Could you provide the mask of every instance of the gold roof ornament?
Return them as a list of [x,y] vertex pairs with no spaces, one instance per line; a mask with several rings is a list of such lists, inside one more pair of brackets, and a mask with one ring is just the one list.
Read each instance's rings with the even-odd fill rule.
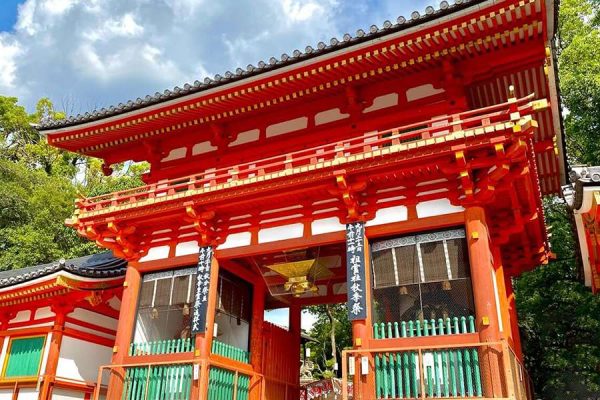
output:
[[332,276],[332,272],[328,268],[332,257],[324,257],[317,259],[309,259],[289,262],[279,263],[267,266],[267,268],[288,279],[284,286],[284,290],[290,293],[296,297],[308,292],[316,293],[318,289],[315,281]]

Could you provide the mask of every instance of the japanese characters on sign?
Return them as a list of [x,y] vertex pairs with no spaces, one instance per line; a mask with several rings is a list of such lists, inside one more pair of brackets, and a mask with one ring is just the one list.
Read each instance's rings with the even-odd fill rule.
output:
[[366,318],[365,280],[364,223],[357,222],[346,225],[347,288],[348,297],[347,304],[350,320],[360,320]]
[[206,328],[206,318],[210,285],[210,281],[212,261],[213,251],[212,247],[207,246],[205,247],[200,247],[197,269],[197,279],[195,291],[195,301],[193,310],[193,314],[191,322],[191,328],[192,334],[204,333]]

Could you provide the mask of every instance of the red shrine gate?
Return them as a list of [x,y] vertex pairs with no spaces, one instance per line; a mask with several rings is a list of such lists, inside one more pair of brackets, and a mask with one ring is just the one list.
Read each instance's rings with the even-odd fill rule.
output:
[[[540,196],[558,192],[564,174],[561,131],[551,47],[554,29],[554,2],[540,0],[459,2],[419,15],[338,40],[260,64],[120,106],[40,127],[54,146],[103,159],[107,174],[112,163],[148,160],[147,186],[76,201],[76,212],[67,223],[84,236],[129,261],[112,361],[99,372],[110,383],[96,386],[95,398],[292,399],[298,398],[301,308],[306,305],[349,301],[354,347],[343,354],[344,387],[352,379],[354,399],[447,397],[462,398],[531,398],[522,361],[511,277],[546,262],[549,251]],[[264,310],[283,307],[290,309],[289,332],[265,324]]]

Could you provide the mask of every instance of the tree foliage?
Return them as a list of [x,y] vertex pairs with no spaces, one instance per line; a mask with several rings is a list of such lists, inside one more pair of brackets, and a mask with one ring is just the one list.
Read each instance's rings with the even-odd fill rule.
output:
[[600,296],[595,296],[581,283],[577,257],[577,246],[570,223],[569,210],[563,202],[556,200],[546,201],[545,207],[547,222],[552,228],[551,242],[553,251],[557,256],[556,260],[523,275],[516,281],[516,299],[523,344],[528,370],[533,380],[536,391],[543,399],[587,399],[600,393]]
[[[312,314],[317,318],[312,328],[308,333],[316,341],[308,343],[308,346],[311,350],[311,357],[316,364],[316,370],[313,375],[318,378],[329,378],[336,375],[334,368],[335,363],[338,362],[338,369],[337,374],[341,374],[341,351],[352,346],[352,330],[350,321],[348,319],[348,312],[345,302],[344,304],[324,305],[311,306],[307,308],[308,312]],[[335,352],[332,351],[332,336],[335,337]],[[332,334],[332,325],[334,329]]]
[[566,113],[565,122],[567,148],[570,161],[574,163],[600,165],[600,0],[562,0],[560,8],[558,52],[559,56],[558,60],[561,94]]
[[[527,367],[532,377],[537,394],[544,399],[580,399],[597,398],[600,393],[600,297],[594,295],[581,283],[578,248],[570,218],[571,212],[563,202],[557,199],[545,201],[545,211],[547,223],[552,229],[551,245],[557,259],[522,276],[516,280],[516,293],[517,307]],[[565,133],[568,157],[571,164],[600,165],[600,2],[596,0],[561,0],[559,19],[558,62],[562,101],[565,108]]]
[[77,236],[74,230],[64,225],[65,219],[71,216],[74,209],[73,201],[79,194],[96,195],[140,185],[139,176],[147,166],[127,164],[119,167],[113,177],[104,177],[99,161],[59,150],[49,146],[32,124],[51,119],[64,118],[63,114],[55,111],[49,99],[42,99],[38,102],[35,113],[28,114],[15,97],[0,97],[0,269],[13,269],[53,261],[63,257],[67,258],[91,254],[101,250],[92,243]]

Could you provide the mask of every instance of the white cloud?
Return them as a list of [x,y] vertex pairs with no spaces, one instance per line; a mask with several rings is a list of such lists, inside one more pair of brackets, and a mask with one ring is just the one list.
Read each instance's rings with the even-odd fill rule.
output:
[[18,57],[23,53],[19,43],[13,40],[7,34],[0,34],[0,54],[2,55],[0,58],[0,87],[13,88],[15,87]]
[[78,2],[74,0],[47,0],[41,4],[43,8],[48,14],[55,15],[61,15],[67,11]]
[[112,18],[105,21],[100,27],[83,33],[84,38],[93,41],[103,40],[105,41],[117,37],[127,38],[128,37],[136,37],[142,35],[145,29],[137,23],[133,14],[131,13],[127,13],[117,18]]
[[215,2],[199,0],[27,0],[18,9],[18,17],[13,32],[0,32],[0,95],[18,95],[23,103],[31,110],[38,98],[47,96],[60,106],[63,99],[75,104],[74,112],[86,112],[89,105],[102,107],[133,99],[212,75],[252,64],[298,49],[340,36],[349,31],[353,34],[357,28],[366,28],[373,23],[381,24],[385,18],[394,20],[398,14],[408,14],[414,3],[421,10],[423,0],[370,2],[351,2],[335,0],[222,0]]
[[312,18],[316,15],[326,13],[324,7],[316,1],[310,0],[306,1],[298,0],[283,0],[281,4],[282,6],[285,17],[290,21],[295,22],[310,20]]

